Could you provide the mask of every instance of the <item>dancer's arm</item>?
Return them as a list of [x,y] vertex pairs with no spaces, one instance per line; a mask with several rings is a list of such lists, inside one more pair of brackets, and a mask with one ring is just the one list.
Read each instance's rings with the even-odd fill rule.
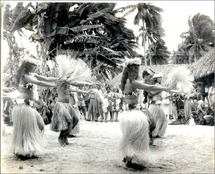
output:
[[36,74],[34,75],[37,79],[38,80],[49,82],[55,82],[59,79],[58,78],[54,77],[48,77]]
[[91,91],[86,91],[78,89],[70,89],[71,92],[75,92],[85,94],[87,94]]
[[43,81],[40,81],[33,77],[29,75],[24,75],[24,79],[26,82],[35,84],[39,86],[51,87],[55,87],[57,85],[55,83],[51,83]]
[[69,84],[75,86],[91,86],[95,84],[95,83],[86,82],[78,81],[69,81]]
[[159,86],[155,85],[151,85],[137,81],[133,81],[132,83],[134,86],[134,88],[138,89],[142,89],[148,92],[153,92],[151,91],[155,92],[159,92],[164,91],[171,93],[178,93],[178,91],[170,89],[170,88]]

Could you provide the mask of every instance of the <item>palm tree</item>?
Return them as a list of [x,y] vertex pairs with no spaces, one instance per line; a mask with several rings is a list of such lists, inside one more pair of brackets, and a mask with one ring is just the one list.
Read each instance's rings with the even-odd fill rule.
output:
[[213,21],[209,18],[211,17],[198,13],[191,18],[191,17],[189,17],[188,22],[190,28],[188,32],[181,33],[183,34],[181,36],[184,40],[183,45],[189,56],[189,63],[195,62],[207,52],[209,51],[211,47],[214,47],[214,41],[215,43],[213,29],[214,26]]
[[[134,19],[134,23],[135,25],[139,25],[140,23],[141,27],[138,29],[141,31],[138,37],[136,38],[142,38],[142,44],[141,44],[144,48],[144,56],[145,60],[144,61],[145,65],[147,65],[146,52],[146,44],[148,40],[148,45],[157,41],[160,37],[164,36],[164,31],[162,27],[161,28],[161,24],[162,18],[161,20],[161,15],[160,13],[164,10],[160,8],[153,5],[149,3],[139,3],[136,5],[130,5],[126,7],[119,8],[118,11],[119,12],[123,12],[127,10],[128,10],[125,14],[124,16],[130,14],[136,10],[137,10],[137,13]],[[150,61],[150,65],[152,63],[151,59]]]
[[160,39],[150,45],[149,46],[148,50],[147,57],[149,57],[148,62],[150,59],[150,65],[167,64],[168,62],[168,60],[170,56],[170,52],[168,51],[166,45],[165,47],[165,43],[164,40],[160,38]]
[[214,24],[212,20],[208,16],[198,13],[191,18],[190,16],[188,19],[189,31],[187,32],[183,32],[180,36],[182,39],[182,43],[178,45],[178,49],[175,53],[174,51],[173,57],[176,59],[174,63],[181,63],[190,64],[196,61],[201,57],[207,53],[215,44],[215,39]]

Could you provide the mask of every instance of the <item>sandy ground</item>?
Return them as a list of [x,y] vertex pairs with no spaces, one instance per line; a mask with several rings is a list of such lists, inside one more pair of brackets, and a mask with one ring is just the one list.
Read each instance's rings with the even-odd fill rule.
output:
[[5,131],[1,139],[2,160],[1,173],[147,173],[151,172],[156,173],[214,173],[214,126],[208,126],[168,125],[166,136],[155,140],[155,146],[150,146],[153,154],[162,166],[160,167],[149,168],[142,171],[134,171],[128,170],[123,167],[122,158],[118,151],[118,146],[121,134],[118,122],[111,122],[105,123],[81,121],[80,126],[81,130],[77,137],[68,139],[71,144],[65,147],[60,147],[57,140],[58,134],[50,130],[49,125],[46,125],[45,135],[46,146],[44,155],[37,159],[33,159],[22,161],[16,158],[9,153],[9,148],[12,131],[12,127],[5,127]]

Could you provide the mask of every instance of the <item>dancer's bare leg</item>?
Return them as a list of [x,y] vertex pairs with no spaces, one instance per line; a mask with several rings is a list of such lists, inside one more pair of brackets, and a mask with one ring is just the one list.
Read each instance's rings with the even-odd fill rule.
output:
[[73,120],[70,124],[69,122],[69,127],[68,128],[63,135],[63,142],[67,145],[69,145],[68,138],[68,137],[70,133],[75,127],[78,123],[79,121],[78,117],[75,115],[73,115]]
[[59,144],[64,147],[66,144],[64,141],[65,130],[64,130],[62,131],[61,131],[59,136],[58,139]]

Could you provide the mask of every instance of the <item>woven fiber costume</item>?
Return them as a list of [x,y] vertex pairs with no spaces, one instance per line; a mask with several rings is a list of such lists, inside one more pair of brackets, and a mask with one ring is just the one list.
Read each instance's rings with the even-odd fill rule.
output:
[[57,82],[57,86],[58,99],[54,107],[52,120],[51,125],[51,129],[56,132],[60,132],[59,138],[58,139],[59,143],[62,147],[69,143],[68,142],[67,138],[70,133],[78,123],[79,121],[79,117],[78,113],[70,102],[70,85],[78,86],[82,83],[77,83],[77,81],[81,82],[89,80],[91,77],[91,72],[90,70],[84,62],[80,59],[73,59],[69,56],[65,55],[59,55],[56,57],[56,61],[58,65],[59,75],[58,73],[59,78]]

